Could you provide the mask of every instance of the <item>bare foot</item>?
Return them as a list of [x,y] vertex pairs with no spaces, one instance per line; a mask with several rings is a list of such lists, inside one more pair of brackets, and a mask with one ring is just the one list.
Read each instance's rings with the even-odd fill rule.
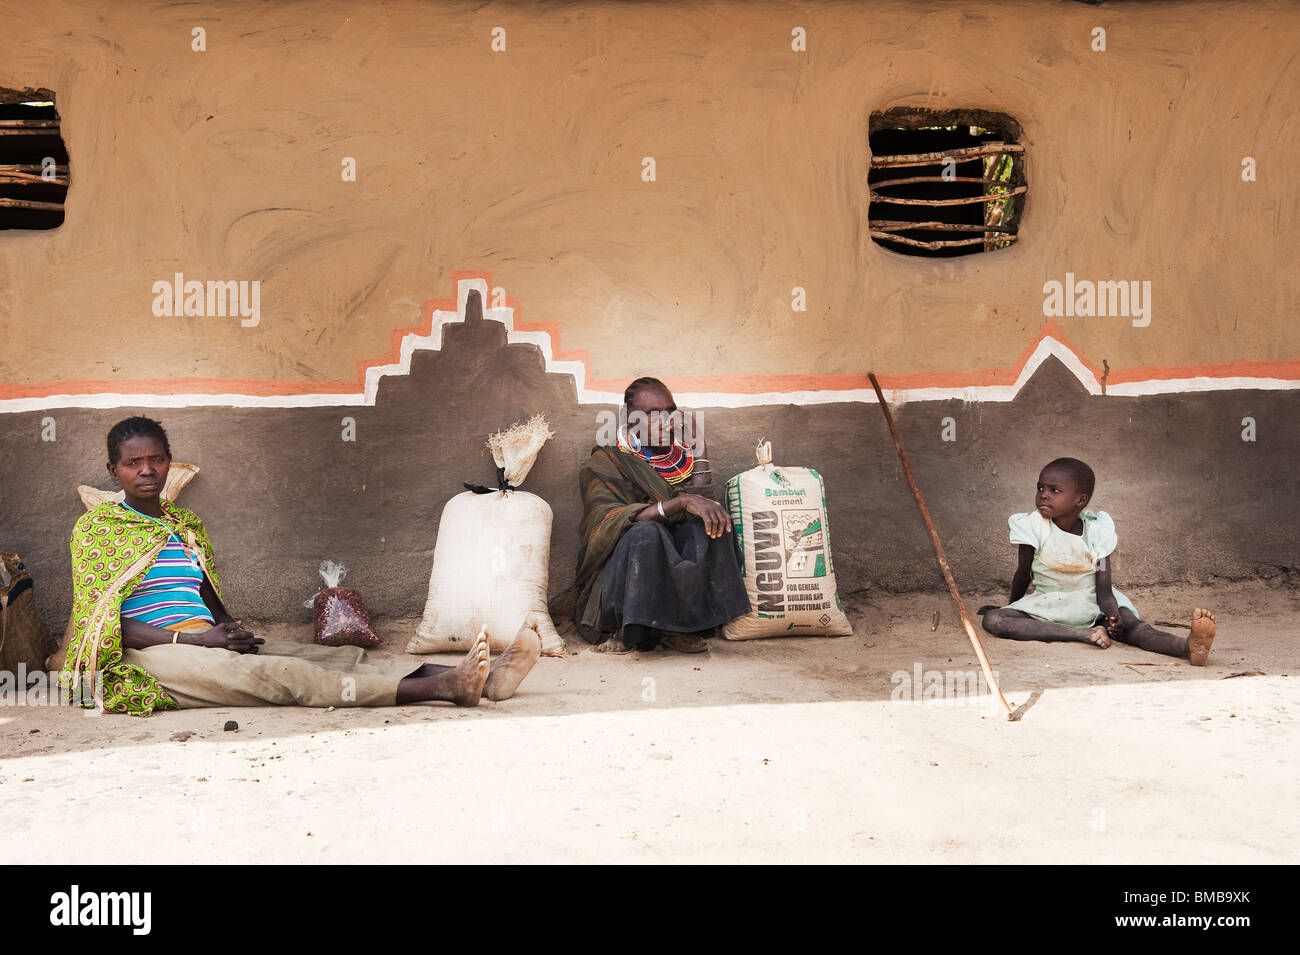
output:
[[1111,645],[1111,640],[1105,626],[1100,625],[1093,628],[1087,641],[1102,649],[1108,649]]
[[[459,706],[473,707],[478,704],[489,673],[489,640],[485,631],[480,631],[472,643],[465,657],[455,668],[447,670],[425,680],[411,681],[420,684],[421,700],[439,700],[451,702]],[[405,701],[399,697],[399,704]]]
[[622,654],[632,652],[634,648],[626,645],[619,634],[615,632],[609,638],[591,648],[593,652]]
[[483,690],[483,696],[493,701],[501,701],[511,698],[519,685],[535,664],[540,654],[541,642],[534,614],[530,613],[519,630],[512,645],[492,663],[489,675]]
[[1194,609],[1188,645],[1188,651],[1189,663],[1194,666],[1205,666],[1216,634],[1216,624],[1214,615],[1210,610],[1198,608]]

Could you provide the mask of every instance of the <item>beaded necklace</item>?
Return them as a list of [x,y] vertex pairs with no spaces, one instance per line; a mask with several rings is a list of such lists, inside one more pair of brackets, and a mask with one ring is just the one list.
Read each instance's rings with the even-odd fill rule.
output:
[[642,448],[636,439],[624,426],[618,430],[616,442],[621,451],[639,455],[671,485],[680,484],[692,475],[694,467],[694,458],[686,446],[675,442],[665,453],[656,455],[648,448]]

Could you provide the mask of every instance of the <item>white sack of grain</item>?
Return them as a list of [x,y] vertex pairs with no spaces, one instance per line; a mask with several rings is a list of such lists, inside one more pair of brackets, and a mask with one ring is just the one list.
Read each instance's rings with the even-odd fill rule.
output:
[[722,630],[726,639],[739,640],[778,636],[848,636],[853,632],[839,600],[830,547],[827,509],[823,482],[818,472],[809,468],[773,466],[770,442],[761,441],[756,451],[757,466],[729,480],[726,499],[740,553],[742,576],[749,595],[751,612],[727,623]]
[[[488,632],[492,654],[508,650],[528,613],[536,614],[543,655],[566,656],[565,646],[548,613],[547,598],[552,510],[544,499],[516,489],[477,493],[468,490],[452,498],[444,507],[440,520],[426,605],[421,622],[405,651],[409,653],[464,651],[482,628]],[[544,442],[553,435],[541,415],[491,437],[488,442],[501,480],[515,489],[522,484]]]

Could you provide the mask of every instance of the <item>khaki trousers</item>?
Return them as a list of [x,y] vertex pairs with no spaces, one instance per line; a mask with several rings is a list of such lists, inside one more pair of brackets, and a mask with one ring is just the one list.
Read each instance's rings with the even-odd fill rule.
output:
[[228,706],[294,705],[310,707],[395,706],[398,682],[419,668],[407,662],[367,660],[366,650],[355,647],[329,647],[268,639],[255,654],[240,654],[233,651],[176,644],[163,644],[139,650],[124,649],[124,662],[138,665],[156,678],[181,708]]

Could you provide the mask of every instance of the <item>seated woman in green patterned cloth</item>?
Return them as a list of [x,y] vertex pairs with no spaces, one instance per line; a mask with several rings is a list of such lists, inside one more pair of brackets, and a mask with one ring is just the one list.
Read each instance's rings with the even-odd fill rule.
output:
[[160,497],[171,461],[169,442],[161,425],[149,418],[133,417],[118,423],[108,434],[108,471],[123,489],[125,501],[101,503],[78,519],[70,541],[74,584],[74,622],[63,666],[66,681],[79,692],[85,678],[98,677],[92,691],[107,711],[146,716],[159,709],[240,705],[375,706],[439,701],[474,707],[483,695],[497,701],[511,696],[541,653],[535,623],[526,619],[512,647],[490,665],[487,636],[476,637],[463,661],[456,667],[368,659],[365,651],[355,647],[330,647],[261,639],[226,612],[211,545],[200,519],[192,512]]
[[623,652],[660,645],[683,652],[707,651],[704,639],[719,626],[751,609],[742,578],[729,516],[719,502],[700,422],[679,412],[668,388],[656,378],[639,378],[628,387],[623,398],[626,424],[620,426],[614,445],[596,446],[578,476],[585,510],[579,530],[582,540],[576,577],[575,623],[582,637],[602,651]]

